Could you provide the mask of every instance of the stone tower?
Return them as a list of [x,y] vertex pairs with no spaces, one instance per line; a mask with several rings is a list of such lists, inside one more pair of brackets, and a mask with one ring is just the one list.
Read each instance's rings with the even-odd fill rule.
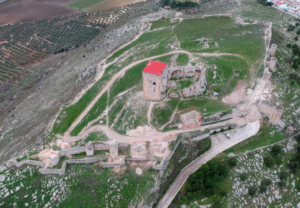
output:
[[275,57],[275,54],[277,49],[277,45],[276,44],[272,44],[270,48],[269,49],[269,53],[271,57]]
[[270,70],[275,71],[276,67],[277,61],[276,57],[271,57],[270,61],[269,62],[269,66]]
[[166,68],[167,64],[161,62],[153,61],[149,61],[143,71],[143,95],[145,99],[154,100],[160,100],[161,98],[161,94],[166,90],[167,80],[167,72],[168,70]]

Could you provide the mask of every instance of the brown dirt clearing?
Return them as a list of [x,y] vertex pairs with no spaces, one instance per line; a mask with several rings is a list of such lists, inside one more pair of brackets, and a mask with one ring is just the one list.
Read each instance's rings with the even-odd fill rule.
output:
[[234,89],[233,92],[228,95],[227,95],[222,98],[222,102],[226,104],[235,105],[237,104],[244,99],[245,95],[245,92],[248,85],[246,81],[245,81],[239,80],[241,81],[238,81],[237,85]]

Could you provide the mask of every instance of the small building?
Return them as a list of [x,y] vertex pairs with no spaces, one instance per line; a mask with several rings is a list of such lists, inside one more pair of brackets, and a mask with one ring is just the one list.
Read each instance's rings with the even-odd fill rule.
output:
[[143,71],[143,95],[145,99],[154,100],[160,100],[161,98],[161,94],[166,91],[168,70],[166,69],[167,65],[166,63],[159,62],[150,60],[146,66]]

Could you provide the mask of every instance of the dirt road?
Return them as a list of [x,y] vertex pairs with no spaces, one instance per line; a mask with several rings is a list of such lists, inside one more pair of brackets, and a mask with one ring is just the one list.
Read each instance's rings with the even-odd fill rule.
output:
[[[77,141],[84,137],[88,136],[89,133],[97,131],[101,131],[106,134],[108,138],[117,140],[119,142],[125,142],[131,144],[135,143],[156,142],[163,141],[161,140],[168,141],[170,138],[169,137],[182,133],[190,132],[198,130],[202,130],[215,127],[222,126],[226,124],[234,123],[232,119],[225,121],[208,125],[196,127],[197,128],[192,128],[176,130],[165,132],[158,132],[154,135],[148,136],[131,136],[121,135],[116,132],[105,125],[96,125],[91,127],[85,131],[81,132],[78,136],[74,136],[66,135],[62,137],[63,140],[67,142],[72,142]],[[243,123],[246,124],[247,122]]]
[[222,133],[212,136],[211,137],[212,141],[212,145],[211,149],[195,160],[183,169],[182,169],[180,173],[168,190],[157,206],[157,208],[167,208],[175,197],[182,186],[188,178],[190,174],[194,173],[198,169],[204,164],[213,158],[220,153],[227,149],[256,134],[260,127],[259,120],[252,123],[248,123],[244,128],[236,129],[236,133],[232,132],[235,130],[228,131],[231,137],[230,139],[226,138],[224,134]]

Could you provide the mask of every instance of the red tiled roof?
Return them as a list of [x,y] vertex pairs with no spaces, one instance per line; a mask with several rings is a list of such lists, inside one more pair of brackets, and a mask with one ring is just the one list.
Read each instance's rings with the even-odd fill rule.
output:
[[154,61],[150,60],[144,69],[143,72],[147,72],[148,73],[157,75],[161,75],[165,68],[166,68],[167,64],[165,63]]
[[8,41],[0,41],[0,45],[6,43]]

